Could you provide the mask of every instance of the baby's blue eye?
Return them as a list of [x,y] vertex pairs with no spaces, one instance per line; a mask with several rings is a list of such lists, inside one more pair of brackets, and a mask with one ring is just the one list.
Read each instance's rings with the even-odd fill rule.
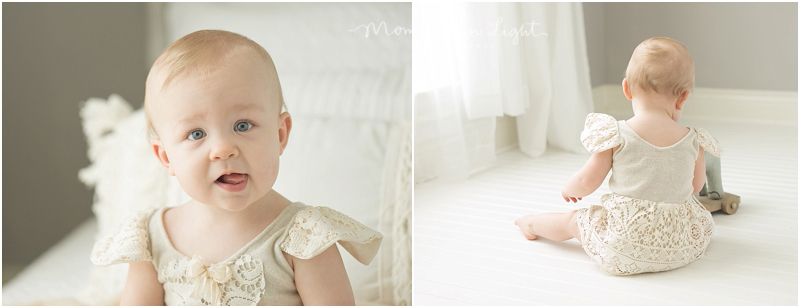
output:
[[235,130],[239,132],[244,132],[252,128],[253,124],[245,121],[241,121],[241,122],[236,123]]
[[205,135],[205,133],[201,130],[194,130],[188,134],[188,139],[193,140],[198,140],[204,137]]

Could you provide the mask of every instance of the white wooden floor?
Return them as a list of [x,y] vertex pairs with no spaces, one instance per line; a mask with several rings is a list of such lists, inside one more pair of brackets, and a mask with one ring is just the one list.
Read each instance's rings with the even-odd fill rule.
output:
[[600,196],[609,192],[607,183],[577,204],[564,202],[559,192],[568,178],[584,164],[588,156],[552,151],[535,160],[516,150],[501,154],[494,168],[473,175],[468,181],[448,185],[425,183],[415,186],[413,305],[576,305],[593,304],[616,305],[798,305],[798,237],[797,126],[777,126],[723,122],[681,120],[681,124],[705,128],[719,140],[725,150],[722,160],[724,190],[740,195],[743,199],[738,212],[730,216],[720,212],[712,214],[717,227],[705,257],[683,268],[667,272],[625,276],[606,275],[587,255],[576,240],[557,242],[547,240],[527,241],[514,224],[515,219],[523,215],[568,210],[599,203]]

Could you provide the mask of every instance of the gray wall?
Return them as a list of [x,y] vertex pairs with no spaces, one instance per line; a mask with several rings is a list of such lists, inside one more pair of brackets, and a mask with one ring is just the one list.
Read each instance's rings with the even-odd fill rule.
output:
[[605,15],[604,10],[605,4],[596,2],[584,2],[583,4],[586,42],[587,52],[590,68],[590,77],[592,87],[600,86],[605,83],[606,76],[605,35]]
[[2,97],[3,119],[3,193],[2,197],[3,263],[28,263],[91,215],[92,193],[77,179],[78,170],[88,165],[87,146],[82,130],[79,114],[80,103],[91,97],[106,97],[117,92],[137,108],[142,104],[145,78],[148,69],[145,53],[145,3],[3,3],[2,25],[3,53],[3,90]]
[[591,72],[592,86],[621,83],[631,52],[644,39],[655,36],[668,36],[681,41],[692,53],[696,68],[696,87],[797,91],[798,44],[797,3],[584,3],[584,8],[587,42]]

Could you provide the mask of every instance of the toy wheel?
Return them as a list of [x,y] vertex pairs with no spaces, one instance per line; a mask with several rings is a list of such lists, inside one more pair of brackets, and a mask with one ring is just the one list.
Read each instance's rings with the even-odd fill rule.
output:
[[727,214],[734,214],[738,209],[739,204],[739,200],[734,200],[736,201],[728,202],[723,202],[722,205],[722,211]]

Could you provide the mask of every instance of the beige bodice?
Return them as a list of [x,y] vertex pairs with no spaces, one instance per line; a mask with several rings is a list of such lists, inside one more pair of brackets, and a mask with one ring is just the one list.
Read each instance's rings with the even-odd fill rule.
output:
[[582,142],[591,153],[598,153],[619,146],[612,154],[612,172],[609,182],[609,189],[616,194],[642,200],[680,204],[690,198],[693,190],[692,182],[695,164],[700,146],[713,155],[720,156],[722,151],[714,139],[702,128],[690,128],[688,133],[679,141],[669,146],[663,147],[654,146],[640,137],[624,121],[618,121],[607,114],[592,113],[587,116],[585,128],[581,135]]
[[227,259],[215,264],[206,264],[201,258],[185,256],[176,250],[170,242],[163,226],[163,209],[140,213],[126,222],[118,231],[96,243],[91,256],[92,261],[98,265],[104,265],[142,261],[151,261],[158,272],[158,281],[163,284],[166,305],[303,305],[294,283],[294,272],[284,256],[284,252],[301,259],[310,259],[338,242],[360,262],[367,264],[374,258],[380,245],[382,235],[347,216],[330,208],[309,206],[299,203],[293,203],[285,208],[274,221],[249,243]]

